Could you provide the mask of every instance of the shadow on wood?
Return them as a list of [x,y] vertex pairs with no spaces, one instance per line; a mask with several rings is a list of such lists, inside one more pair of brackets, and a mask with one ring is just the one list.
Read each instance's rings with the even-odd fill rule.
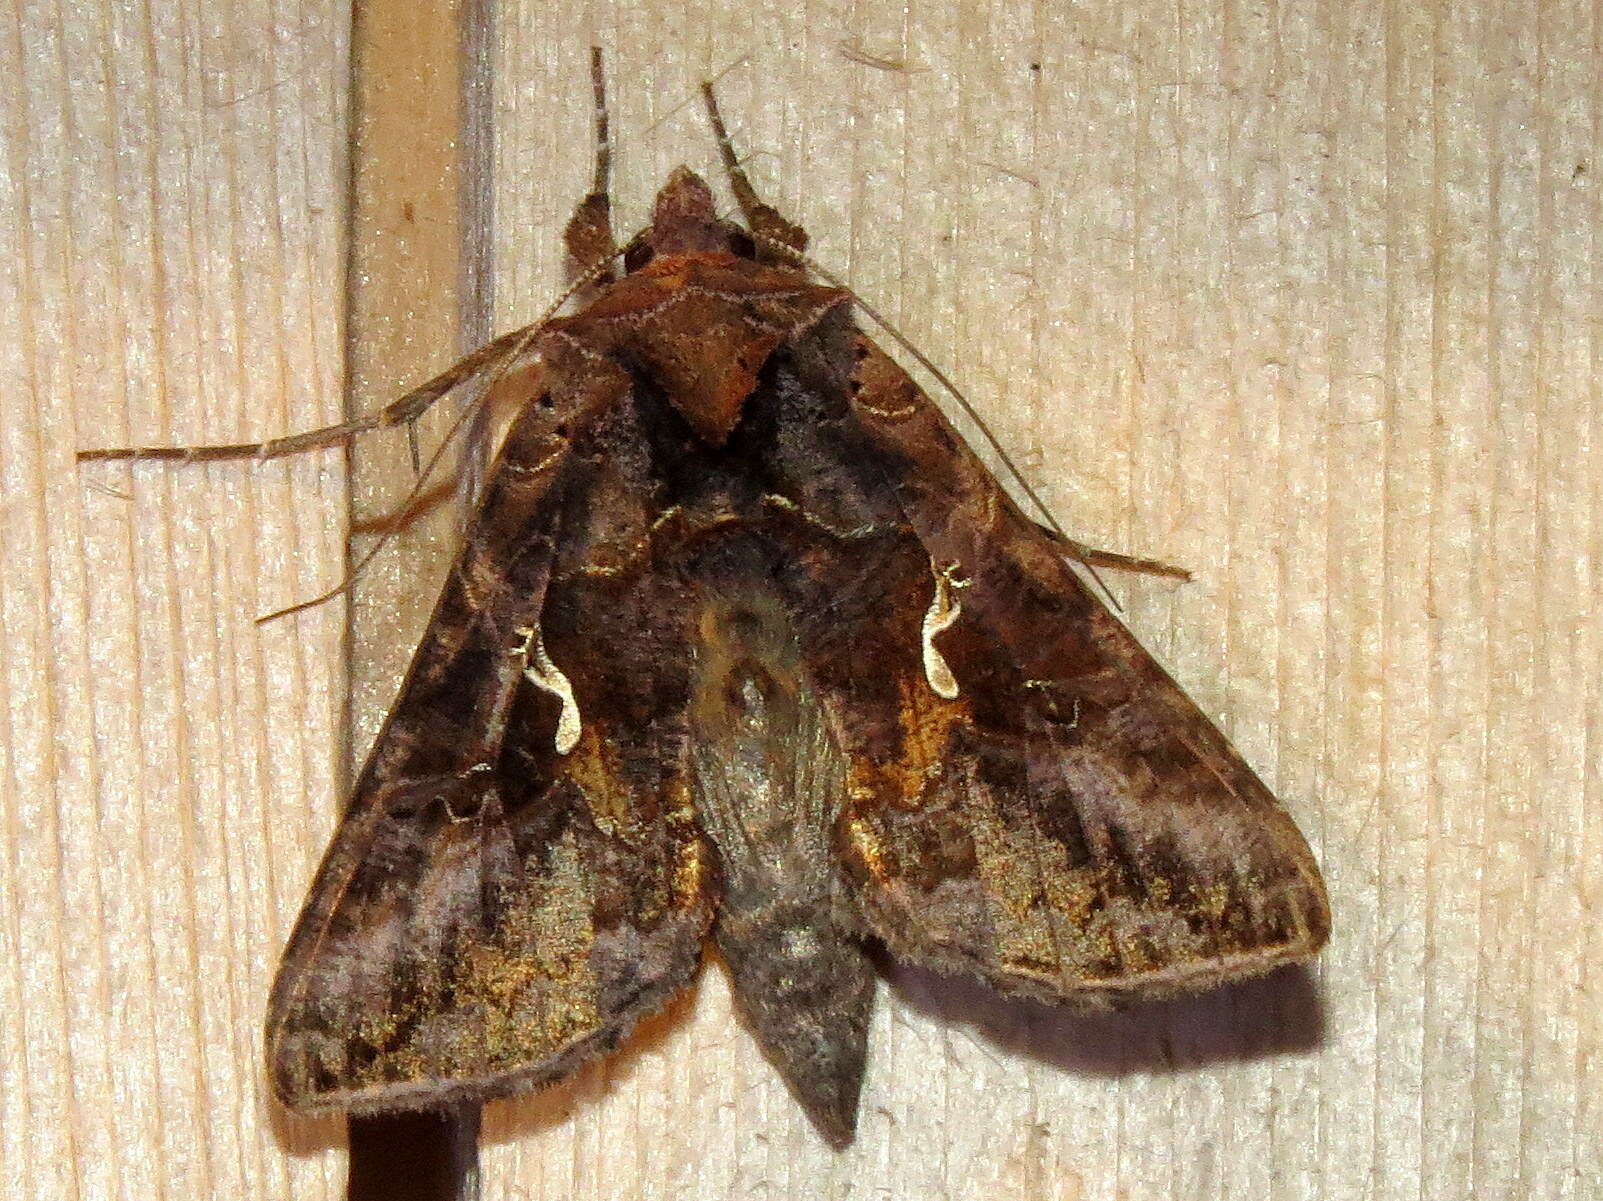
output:
[[1005,997],[975,979],[949,977],[891,962],[881,955],[878,967],[901,1001],[948,1024],[973,1028],[1001,1048],[1068,1071],[1106,1075],[1143,1071],[1166,1071],[1319,1049],[1325,1038],[1325,1012],[1312,972],[1303,964],[1287,967],[1260,978],[1220,987],[1199,995],[1135,1004],[1124,1010],[1083,1010]]
[[406,1112],[349,1119],[348,1201],[478,1201],[479,1185],[477,1144],[480,1121],[480,1107],[473,1105],[423,1112]]

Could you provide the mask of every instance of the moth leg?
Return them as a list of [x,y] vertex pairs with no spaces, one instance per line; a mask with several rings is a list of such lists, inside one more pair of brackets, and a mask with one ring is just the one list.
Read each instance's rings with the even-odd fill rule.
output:
[[440,374],[380,410],[341,424],[261,442],[223,445],[86,449],[76,453],[78,461],[134,460],[165,460],[185,463],[235,459],[268,459],[347,443],[367,431],[414,423],[436,402],[455,389],[491,371],[511,365],[533,339],[539,323],[509,332],[479,348]]
[[615,281],[616,275],[612,263],[617,253],[611,222],[610,189],[611,152],[602,55],[599,47],[592,47],[591,65],[594,103],[596,158],[592,189],[576,208],[565,229],[564,240],[567,251],[569,282],[589,286],[604,286]]
[[734,194],[758,247],[759,261],[794,264],[798,255],[805,250],[808,238],[804,230],[784,217],[775,209],[759,199],[740,163],[718,109],[712,82],[704,81],[701,87],[709,119],[713,127],[725,171]]
[[1069,557],[1089,567],[1104,567],[1189,581],[1193,579],[1193,573],[1188,569],[1155,559],[1102,550],[1063,535],[1040,523],[1034,524]]

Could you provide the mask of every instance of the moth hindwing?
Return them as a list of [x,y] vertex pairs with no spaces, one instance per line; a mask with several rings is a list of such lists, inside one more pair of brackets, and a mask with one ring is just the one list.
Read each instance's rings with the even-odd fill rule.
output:
[[1223,736],[1079,580],[1060,543],[1023,515],[910,377],[854,325],[848,293],[815,283],[798,264],[805,234],[755,197],[705,91],[744,227],[719,219],[704,181],[681,167],[660,191],[650,227],[615,261],[603,140],[595,184],[566,233],[579,284],[577,310],[502,339],[390,409],[397,421],[448,390],[528,361],[522,405],[399,697],[361,775],[284,956],[270,1004],[268,1043],[273,1087],[290,1108],[360,1112],[488,1100],[559,1079],[604,1051],[693,980],[709,938],[722,950],[750,1028],[825,1136],[839,1145],[853,1136],[873,987],[864,941],[880,939],[896,958],[1046,1001],[1097,1003],[1203,988],[1313,956],[1330,923],[1320,872],[1294,824]]

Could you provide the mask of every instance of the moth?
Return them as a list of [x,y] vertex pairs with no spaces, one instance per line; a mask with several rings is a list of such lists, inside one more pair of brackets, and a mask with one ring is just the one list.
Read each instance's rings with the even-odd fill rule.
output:
[[802,266],[806,234],[755,195],[704,84],[707,110],[744,226],[720,218],[704,180],[680,167],[659,191],[649,227],[619,250],[611,232],[608,143],[598,64],[597,180],[564,234],[577,277],[576,310],[501,338],[371,421],[255,447],[87,452],[85,457],[206,457],[291,450],[411,418],[446,391],[495,379],[517,386],[519,407],[426,633],[314,882],[272,988],[266,1039],[272,1087],[291,1110],[365,1113],[488,1101],[556,1081],[608,1050],[694,980],[710,940],[727,963],[744,1020],[821,1133],[837,1146],[853,1135],[875,982],[866,947],[939,972],[977,977],[1007,995],[1095,1006],[1203,989],[1312,957],[1326,940],[1330,916],[1319,869],[1291,818],[1213,725],[1079,579],[1069,545],[1025,516],[916,383],[853,322],[853,297]]

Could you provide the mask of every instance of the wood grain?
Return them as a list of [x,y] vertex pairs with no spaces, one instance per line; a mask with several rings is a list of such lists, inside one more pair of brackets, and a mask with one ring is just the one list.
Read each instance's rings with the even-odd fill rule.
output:
[[[1603,245],[1603,5],[1562,0],[1434,8],[1393,3],[825,5],[553,5],[505,2],[482,44],[494,118],[486,236],[496,329],[533,317],[561,287],[560,226],[589,176],[587,45],[609,50],[623,226],[636,226],[670,167],[716,161],[694,103],[695,81],[733,65],[719,91],[761,189],[814,233],[816,253],[953,373],[1077,536],[1186,563],[1197,583],[1115,579],[1132,625],[1286,800],[1324,862],[1337,932],[1315,975],[1104,1018],[1067,1017],[898,972],[877,1017],[859,1142],[839,1157],[821,1146],[729,1010],[722,972],[618,1057],[549,1094],[487,1113],[486,1197],[1101,1198],[1589,1198],[1603,1194],[1602,801],[1597,775],[1603,624],[1592,610],[1603,565]],[[113,441],[232,441],[321,425],[340,416],[349,13],[336,3],[18,7],[0,32],[0,64],[14,84],[0,132],[0,347],[13,385],[0,394],[0,714],[0,1193],[21,1198],[339,1196],[340,1132],[283,1123],[264,1097],[257,1042],[267,977],[340,803],[343,612],[333,605],[259,628],[254,615],[325,588],[342,574],[346,474],[337,452],[263,467],[73,467],[72,450]]]

